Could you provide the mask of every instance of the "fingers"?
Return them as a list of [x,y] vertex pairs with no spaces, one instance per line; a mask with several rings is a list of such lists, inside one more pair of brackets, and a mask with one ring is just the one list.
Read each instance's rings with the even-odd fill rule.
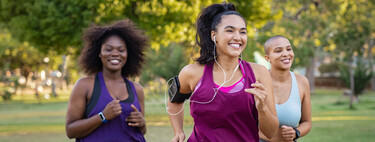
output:
[[110,120],[114,118],[122,113],[122,108],[119,102],[121,101],[118,100],[111,100],[113,101],[109,102],[103,111],[103,113],[107,120]]
[[131,103],[131,108],[132,108],[134,112],[139,112],[139,110],[132,104]]
[[145,125],[145,121],[143,116],[141,112],[132,104],[131,106],[133,110],[134,111],[130,113],[129,117],[126,118],[126,122],[127,121],[129,126],[138,127],[143,127]]
[[261,83],[258,81],[254,82],[256,83],[251,84],[252,87],[257,88],[263,90],[265,90],[265,86]]
[[281,128],[282,130],[282,135],[284,139],[285,140],[292,141],[295,137],[295,132],[293,128],[288,126],[283,125]]

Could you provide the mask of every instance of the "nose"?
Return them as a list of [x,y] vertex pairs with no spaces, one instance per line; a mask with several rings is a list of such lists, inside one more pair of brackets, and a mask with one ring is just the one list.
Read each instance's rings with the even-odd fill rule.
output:
[[118,57],[120,54],[118,50],[115,50],[111,52],[111,56],[114,57]]
[[233,36],[233,39],[237,41],[238,41],[242,38],[240,38],[240,33],[239,32],[235,32]]

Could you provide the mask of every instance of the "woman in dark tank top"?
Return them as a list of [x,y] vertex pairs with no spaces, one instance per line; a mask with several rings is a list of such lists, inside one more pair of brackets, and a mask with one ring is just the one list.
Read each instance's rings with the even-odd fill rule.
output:
[[124,141],[145,142],[144,135],[146,132],[146,125],[144,117],[144,98],[142,86],[137,83],[130,82],[127,78],[135,76],[140,73],[143,60],[143,52],[147,44],[147,39],[137,27],[130,20],[122,20],[108,26],[93,26],[87,29],[84,34],[85,46],[81,52],[80,63],[83,70],[89,76],[79,79],[76,83],[72,91],[68,106],[66,117],[66,133],[69,138],[76,138],[77,142],[108,141]]

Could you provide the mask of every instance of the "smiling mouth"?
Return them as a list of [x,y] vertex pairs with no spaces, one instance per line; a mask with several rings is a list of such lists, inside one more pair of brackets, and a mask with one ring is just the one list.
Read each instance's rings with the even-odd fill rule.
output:
[[229,45],[235,48],[240,48],[241,46],[241,44],[236,43],[233,43],[229,44]]
[[119,64],[120,62],[120,60],[110,60],[108,61],[112,64]]
[[290,63],[290,59],[285,59],[281,60],[282,62],[286,64]]

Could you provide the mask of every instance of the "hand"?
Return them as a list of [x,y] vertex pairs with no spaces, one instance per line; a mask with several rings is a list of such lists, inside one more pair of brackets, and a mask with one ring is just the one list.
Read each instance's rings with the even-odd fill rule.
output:
[[256,97],[254,97],[256,105],[256,108],[259,110],[264,110],[265,106],[266,106],[265,103],[267,97],[267,93],[268,94],[266,89],[264,85],[258,81],[257,81],[254,83],[250,85],[255,88],[245,89],[245,92],[253,94]]
[[185,134],[183,132],[179,132],[181,133],[177,133],[172,139],[171,142],[184,142],[185,138]]
[[295,130],[291,127],[283,125],[281,128],[282,134],[283,139],[289,141],[294,141],[292,140],[296,137],[296,133]]
[[105,115],[106,120],[110,120],[116,117],[122,113],[122,108],[119,102],[119,100],[114,100],[112,101],[106,105],[105,109],[103,111],[104,117]]
[[143,116],[141,112],[132,104],[131,106],[133,110],[134,111],[130,113],[129,117],[126,118],[126,122],[127,121],[129,126],[138,127],[144,127],[145,125],[145,121]]

